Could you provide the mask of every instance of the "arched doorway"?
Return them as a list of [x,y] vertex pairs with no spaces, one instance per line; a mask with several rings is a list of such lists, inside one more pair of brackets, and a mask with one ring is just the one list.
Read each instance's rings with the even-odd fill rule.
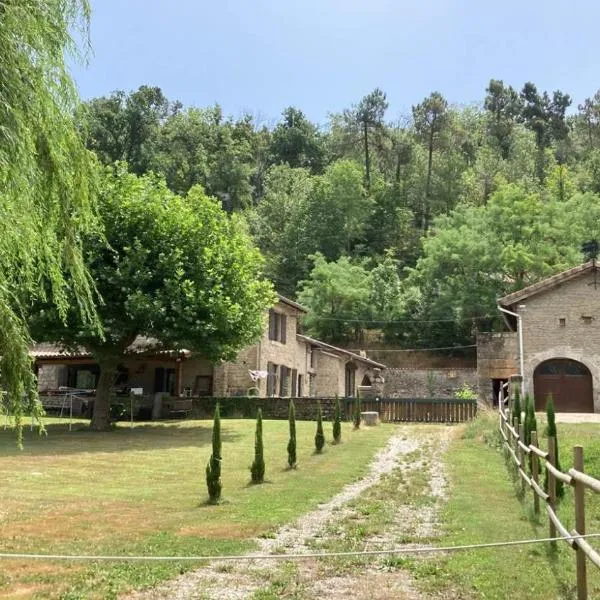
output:
[[544,410],[548,396],[552,394],[556,412],[594,412],[592,376],[588,368],[583,364],[574,360],[562,358],[557,358],[542,362],[534,371],[534,391],[536,410]]

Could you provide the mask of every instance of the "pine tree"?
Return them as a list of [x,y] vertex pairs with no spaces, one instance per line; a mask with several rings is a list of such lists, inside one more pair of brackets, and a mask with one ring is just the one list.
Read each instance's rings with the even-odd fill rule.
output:
[[356,396],[354,404],[354,412],[353,417],[354,429],[356,430],[360,428],[361,418],[361,401],[359,396]]
[[341,406],[339,397],[336,394],[336,401],[334,418],[333,427],[333,439],[335,445],[341,443]]
[[516,418],[519,425],[521,422],[521,411],[520,392],[518,388],[515,388],[514,393],[514,401],[513,405],[512,422]]
[[264,451],[262,431],[262,411],[259,407],[257,416],[255,438],[255,458],[250,468],[251,472],[251,479],[252,483],[257,484],[263,483],[264,479],[265,470]]
[[296,438],[295,408],[294,403],[291,399],[289,405],[289,414],[288,418],[289,422],[289,441],[287,446],[288,458],[288,464],[290,468],[296,468],[297,465]]
[[222,487],[221,480],[221,460],[222,462],[221,449],[220,420],[220,410],[218,402],[215,408],[212,436],[212,453],[206,468],[206,479],[210,503],[217,503],[221,496]]
[[[548,397],[546,405],[547,423],[547,437],[554,437],[555,441],[556,461],[555,467],[559,470],[562,470],[560,465],[556,423],[555,418],[555,410],[552,396],[551,393]],[[556,482],[556,492],[557,498],[562,498],[564,495],[564,487],[563,482],[557,479]],[[548,491],[548,473],[546,469],[544,484],[545,491]]]
[[315,438],[315,443],[316,453],[321,453],[323,449],[325,443],[325,439],[323,430],[322,417],[322,411],[320,402],[319,401],[317,411],[317,428]]

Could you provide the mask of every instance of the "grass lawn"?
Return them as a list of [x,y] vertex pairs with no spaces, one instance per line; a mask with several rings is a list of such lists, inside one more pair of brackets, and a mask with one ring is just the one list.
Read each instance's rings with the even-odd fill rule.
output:
[[[108,433],[94,433],[78,422],[70,433],[64,423],[47,419],[47,437],[26,431],[24,451],[17,450],[13,432],[0,429],[0,550],[6,552],[176,555],[237,553],[252,549],[252,537],[265,535],[335,494],[346,484],[363,475],[375,451],[383,446],[394,429],[389,424],[353,432],[350,424],[343,424],[343,443],[338,446],[327,445],[323,455],[313,455],[315,423],[297,421],[298,470],[286,471],[288,430],[287,421],[264,421],[264,434],[267,484],[259,486],[247,485],[254,448],[254,421],[245,420],[222,420],[223,460],[222,474],[224,503],[214,507],[206,504],[205,467],[211,451],[211,421],[182,421],[156,424],[139,423],[132,429],[125,423]],[[188,563],[86,563],[12,560],[2,562],[0,573],[0,598],[112,598],[129,589],[152,585],[195,565]],[[326,438],[331,439],[331,425],[325,424]]]
[[[443,513],[443,534],[437,543],[441,545],[465,544],[542,537],[548,537],[547,517],[542,512],[538,523],[533,517],[533,505],[531,492],[520,502],[516,495],[517,487],[509,474],[495,431],[497,422],[495,415],[481,417],[465,429],[465,435],[453,442],[446,456],[450,480],[450,497]],[[445,557],[415,564],[415,573],[426,589],[438,590],[450,587],[461,590],[466,598],[563,599],[575,598],[575,553],[563,542],[559,542],[555,553],[546,544],[500,549],[476,550],[451,554]],[[600,477],[600,425],[557,424],[562,470],[572,467],[572,445],[584,445],[586,472]],[[600,532],[600,498],[589,493],[586,499],[588,533]],[[568,529],[574,527],[572,490],[568,489],[559,508],[559,516]],[[600,577],[597,569],[588,561],[589,598],[600,598]],[[600,540],[589,540],[596,548],[600,547]],[[545,437],[540,444],[545,447]]]

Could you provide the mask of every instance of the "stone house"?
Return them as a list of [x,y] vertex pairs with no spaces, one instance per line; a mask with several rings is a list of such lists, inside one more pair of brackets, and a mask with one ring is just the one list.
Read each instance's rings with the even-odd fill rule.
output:
[[[360,386],[364,394],[375,393],[382,389],[383,379],[381,375],[384,365],[360,355],[300,334],[299,319],[306,311],[304,307],[280,295],[276,304],[265,317],[266,328],[263,335],[257,343],[241,351],[235,361],[214,364],[199,354],[184,350],[157,350],[150,340],[140,338],[130,347],[119,368],[115,389],[127,393],[130,388],[141,388],[143,395],[181,397],[214,396],[221,397],[253,394],[261,396],[288,397],[312,397],[355,396]],[[93,356],[83,347],[70,352],[50,344],[38,344],[31,351],[38,377],[38,385],[41,393],[49,393],[62,387],[94,390],[97,383],[99,371]]]
[[477,342],[478,384],[481,400],[496,401],[501,386],[512,375],[522,375],[523,391],[535,397],[536,410],[544,410],[548,395],[552,394],[558,412],[600,412],[600,272],[594,260],[555,275],[501,298],[498,303],[509,331],[491,334],[479,334]]

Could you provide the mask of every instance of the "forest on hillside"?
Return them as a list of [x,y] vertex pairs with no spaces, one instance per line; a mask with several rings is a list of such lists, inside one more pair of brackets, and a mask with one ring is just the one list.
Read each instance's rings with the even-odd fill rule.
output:
[[279,292],[306,304],[311,310],[305,326],[314,335],[335,342],[359,342],[367,329],[381,330],[388,342],[411,348],[456,346],[471,343],[475,332],[501,326],[495,306],[498,297],[582,261],[581,243],[600,237],[600,90],[575,108],[569,95],[561,91],[545,92],[528,81],[520,90],[492,79],[478,105],[452,106],[435,91],[400,119],[389,116],[386,94],[378,88],[340,113],[331,114],[325,127],[311,122],[298,107],[286,107],[277,123],[263,124],[249,115],[234,118],[224,115],[220,107],[186,107],[165,97],[160,88],[143,86],[133,93],[118,92],[83,103],[76,120],[87,145],[105,165],[124,160],[133,174],[157,173],[177,195],[199,184],[248,229],[265,257],[265,271]]

